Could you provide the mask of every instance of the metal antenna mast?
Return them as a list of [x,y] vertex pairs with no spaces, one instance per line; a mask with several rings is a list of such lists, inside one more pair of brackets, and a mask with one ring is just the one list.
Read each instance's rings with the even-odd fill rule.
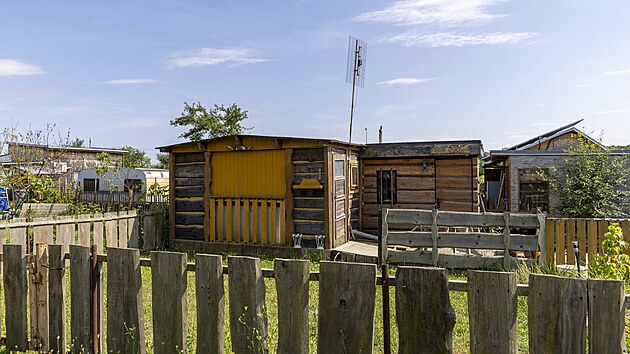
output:
[[352,85],[352,95],[349,130],[349,143],[352,143],[352,136],[353,120],[355,104],[355,86],[364,87],[365,73],[365,68],[367,53],[367,43],[349,35],[346,81]]

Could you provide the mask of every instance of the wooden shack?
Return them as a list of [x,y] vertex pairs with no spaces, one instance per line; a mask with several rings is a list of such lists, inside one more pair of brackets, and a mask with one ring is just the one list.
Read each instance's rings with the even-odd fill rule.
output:
[[377,229],[378,217],[380,208],[417,209],[438,209],[448,211],[456,211],[479,212],[479,162],[483,150],[481,140],[470,141],[449,141],[367,144],[360,154],[361,168],[361,182],[362,186],[360,224],[362,231],[372,231]]
[[328,250],[348,241],[348,224],[358,226],[359,210],[359,152],[362,146],[333,140],[245,135],[231,136],[161,147],[160,151],[170,153],[170,236],[172,240],[227,244],[238,244],[244,246],[280,246],[289,247],[293,245],[292,234],[303,234],[303,245],[314,247],[316,235],[324,235],[324,245]]

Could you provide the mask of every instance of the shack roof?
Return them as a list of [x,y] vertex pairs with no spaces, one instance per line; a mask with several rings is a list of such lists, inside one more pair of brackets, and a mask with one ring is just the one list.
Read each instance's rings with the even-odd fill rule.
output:
[[53,146],[49,145],[28,143],[20,142],[9,142],[8,144],[10,149],[13,146],[25,147],[41,149],[53,151],[59,151],[74,152],[79,153],[84,152],[97,153],[106,152],[110,154],[115,154],[124,155],[128,153],[128,151],[121,149],[106,148],[94,147],[82,147],[60,146]]
[[481,140],[457,140],[453,141],[436,141],[414,142],[385,143],[375,144],[367,144],[361,154],[361,158],[387,158],[410,157],[444,157],[467,156],[481,156],[483,152],[483,146]]
[[197,141],[191,141],[168,145],[157,147],[161,152],[170,152],[172,148],[191,144],[204,144],[223,140],[230,141],[228,140],[239,141],[245,138],[256,138],[274,140],[292,140],[309,141],[317,143],[321,145],[327,144],[340,145],[351,147],[360,148],[365,145],[339,141],[334,139],[313,138],[303,137],[274,136],[256,135],[245,134],[247,135],[232,135]]

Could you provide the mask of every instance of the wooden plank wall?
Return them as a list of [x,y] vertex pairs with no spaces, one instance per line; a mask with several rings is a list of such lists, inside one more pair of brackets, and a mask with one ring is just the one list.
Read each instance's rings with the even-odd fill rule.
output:
[[[361,176],[362,188],[362,222],[361,229],[366,230],[377,230],[378,212],[381,207],[378,203],[377,196],[377,170],[397,170],[397,205],[387,205],[388,208],[415,209],[424,209],[429,210],[435,208],[435,159],[418,159],[393,159],[363,160]],[[426,169],[422,164],[426,161]]]
[[174,177],[175,181],[174,196],[175,200],[174,207],[174,230],[175,234],[170,236],[179,239],[204,240],[204,217],[205,213],[204,202],[204,195],[205,191],[204,182],[205,171],[208,167],[205,162],[205,157],[203,152],[197,153],[176,153],[171,155],[174,156]]
[[478,159],[474,157],[472,158],[450,159],[440,159],[436,160],[436,192],[437,206],[440,210],[474,212],[479,212],[478,179]]
[[[324,188],[320,189],[294,189],[293,194],[294,198],[293,203],[293,228],[295,233],[300,233],[304,235],[311,235],[326,234],[326,200],[324,192]],[[293,174],[293,185],[299,185],[305,179],[316,179],[323,187],[327,182],[327,170],[325,166],[325,152],[323,148],[316,149],[295,149],[292,156]]]

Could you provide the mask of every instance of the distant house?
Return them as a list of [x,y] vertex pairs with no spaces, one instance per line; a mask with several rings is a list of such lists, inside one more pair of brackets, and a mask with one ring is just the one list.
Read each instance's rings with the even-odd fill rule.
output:
[[126,150],[116,149],[91,147],[87,148],[83,147],[54,146],[24,143],[16,143],[10,142],[8,145],[8,153],[4,155],[0,156],[0,165],[4,168],[16,168],[22,171],[29,172],[39,177],[51,178],[59,181],[62,189],[76,179],[79,171],[85,169],[94,168],[100,164],[97,158],[97,155],[104,152],[109,154],[113,162],[123,158],[127,152]]
[[303,246],[314,247],[319,239],[325,249],[332,249],[345,243],[350,239],[352,230],[375,230],[379,208],[410,208],[479,211],[478,164],[482,150],[480,141],[425,142],[363,145],[328,139],[242,135],[236,135],[194,142],[188,142],[158,148],[170,154],[170,192],[169,203],[171,240],[182,243],[211,244],[229,251],[239,252],[246,248],[256,251],[260,247],[292,247],[295,242],[293,235],[301,234]]
[[486,211],[534,212],[538,209],[548,211],[556,205],[554,195],[550,192],[548,183],[541,175],[551,167],[562,166],[567,155],[567,148],[581,140],[590,142],[605,149],[599,142],[575,127],[582,119],[550,131],[503,150],[491,150],[485,158],[483,163],[485,182],[484,206]]

